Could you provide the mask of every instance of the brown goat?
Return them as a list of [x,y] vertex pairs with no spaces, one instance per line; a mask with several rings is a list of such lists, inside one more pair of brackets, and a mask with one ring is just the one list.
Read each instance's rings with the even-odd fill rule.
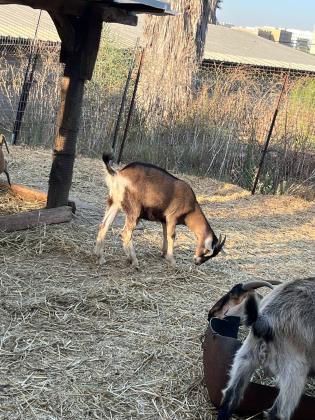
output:
[[5,137],[3,134],[0,134],[0,174],[3,173],[5,173],[9,185],[11,186],[10,177],[7,168],[7,163],[4,157],[3,148],[3,143],[4,145],[5,143],[8,154],[9,152]]
[[132,233],[140,219],[163,223],[163,256],[170,265],[175,265],[175,260],[173,256],[173,251],[176,225],[186,225],[195,235],[197,239],[197,246],[194,258],[195,264],[199,265],[218,254],[222,249],[226,239],[217,238],[209,224],[196,199],[194,192],[187,183],[173,176],[163,169],[150,164],[135,162],[129,164],[117,172],[110,167],[110,155],[103,154],[103,160],[105,164],[106,181],[109,191],[108,207],[98,233],[95,249],[95,253],[98,257],[101,265],[104,261],[104,238],[111,224],[120,210],[126,213],[125,225],[122,234],[124,248],[130,262],[133,266],[138,267],[138,263],[132,242]]

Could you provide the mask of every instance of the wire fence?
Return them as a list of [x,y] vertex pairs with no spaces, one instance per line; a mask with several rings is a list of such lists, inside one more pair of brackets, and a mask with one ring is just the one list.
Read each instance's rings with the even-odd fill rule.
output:
[[[136,101],[136,107],[129,130],[124,157],[125,160],[139,159],[162,165],[170,170],[210,176],[238,184],[246,188],[252,187],[264,140],[268,131],[284,75],[282,70],[266,69],[243,66],[225,66],[221,63],[205,62],[195,79],[195,93],[187,108],[174,119],[153,125],[141,111],[141,103]],[[0,40],[0,130],[10,139],[20,111],[21,100],[25,100],[18,143],[52,148],[55,131],[56,116],[59,105],[59,88],[63,67],[59,62],[60,43],[37,40],[36,49],[38,55],[26,100],[22,95],[30,52],[34,45],[30,40],[2,36]],[[315,80],[312,74],[293,71],[282,102],[258,189],[265,193],[297,192],[309,198],[314,198],[315,182]],[[135,52],[135,40],[127,42],[111,33],[111,25],[106,24],[92,81],[86,83],[83,110],[77,148],[78,153],[94,156],[100,155],[103,150],[109,150],[112,142],[125,85]],[[119,145],[125,123],[136,74],[134,70],[121,122],[121,131],[117,141]]]
[[[52,147],[55,130],[55,123],[59,104],[60,82],[63,71],[63,65],[59,63],[60,43],[56,42],[39,41],[27,40],[3,36],[0,40],[0,129],[10,140],[17,120],[22,119],[17,144],[24,144],[36,146]],[[78,145],[78,152],[92,155],[97,153],[108,145],[115,124],[125,82],[134,51],[121,43],[118,48],[113,46],[108,29],[105,28],[97,61],[92,81],[86,82],[84,101]],[[24,95],[25,85],[29,85],[29,91],[27,96]],[[30,70],[33,70],[32,80],[30,80]],[[33,62],[36,55],[38,59]]]

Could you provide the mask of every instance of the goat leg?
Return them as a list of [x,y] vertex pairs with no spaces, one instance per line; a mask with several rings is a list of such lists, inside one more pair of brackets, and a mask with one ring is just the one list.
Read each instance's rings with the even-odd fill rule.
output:
[[132,266],[133,267],[137,269],[139,268],[139,264],[136,255],[132,240],[132,234],[137,224],[137,220],[132,218],[127,215],[126,218],[125,226],[123,230],[122,235],[123,246],[127,256],[128,260]]
[[167,252],[167,234],[166,223],[162,223],[163,233],[163,239],[162,252],[162,256],[165,257]]
[[95,255],[99,258],[98,259],[100,265],[104,263],[105,259],[103,254],[104,248],[104,240],[107,232],[110,226],[113,222],[119,210],[119,208],[113,205],[111,205],[106,211],[104,218],[100,226],[94,250]]
[[175,237],[175,229],[176,225],[175,221],[171,220],[173,221],[167,221],[166,225],[167,241],[167,249],[166,253],[165,258],[167,262],[170,266],[174,267],[176,266],[176,262],[174,258],[173,253]]
[[278,383],[280,391],[273,405],[265,414],[267,419],[271,420],[286,419],[290,419],[299,402],[305,386],[306,379],[308,372],[308,364],[295,352],[291,353],[289,352],[285,355],[278,355],[277,365],[279,370]]
[[11,183],[9,174],[7,170],[4,170],[5,175],[6,175],[9,186],[11,187]]
[[231,371],[227,388],[223,391],[223,397],[218,416],[218,420],[228,420],[232,417],[233,412],[238,406],[243,397],[245,390],[247,387],[254,371],[258,366],[259,364],[251,350],[255,342],[254,338],[250,334],[236,354]]

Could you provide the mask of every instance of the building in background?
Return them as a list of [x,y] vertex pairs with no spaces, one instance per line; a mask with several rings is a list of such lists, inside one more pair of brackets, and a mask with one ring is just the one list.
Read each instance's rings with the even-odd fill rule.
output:
[[260,27],[262,28],[258,28],[258,35],[262,37],[270,40],[287,46],[291,46],[292,44],[292,33],[289,31],[285,29],[270,27]]
[[311,48],[313,33],[310,31],[304,31],[297,29],[292,28],[294,29],[289,29],[289,30],[292,34],[292,44],[293,48],[295,48],[301,51],[309,53]]
[[240,31],[250,33],[274,42],[288,46],[296,49],[303,52],[308,53],[315,55],[315,28],[313,32],[309,31],[304,31],[297,29],[287,29],[271,27],[241,27],[230,25],[229,26],[225,24],[221,26],[231,27]]

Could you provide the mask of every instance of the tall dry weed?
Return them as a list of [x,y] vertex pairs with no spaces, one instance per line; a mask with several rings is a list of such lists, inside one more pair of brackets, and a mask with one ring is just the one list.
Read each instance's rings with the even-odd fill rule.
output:
[[[227,70],[211,67],[200,71],[193,76],[196,89],[189,102],[175,115],[170,114],[159,124],[147,120],[147,115],[138,101],[133,117],[124,153],[124,161],[142,160],[158,164],[171,170],[209,176],[251,188],[265,139],[269,128],[284,76],[251,72],[247,69],[233,69]],[[314,197],[315,185],[315,83],[312,77],[291,78],[282,101],[258,189],[264,193],[299,193],[310,198]],[[77,147],[77,152],[99,157],[104,149],[109,151],[129,65],[132,60],[132,51],[116,47],[104,39],[92,82],[86,84],[84,103]],[[43,54],[37,66],[24,117],[19,142],[37,146],[52,147],[55,128],[55,118],[59,103],[59,83],[63,68],[59,63],[58,51],[48,54]],[[12,57],[2,52],[0,56],[0,128],[9,138],[14,122],[28,58],[23,54]],[[127,104],[131,101],[129,92]]]

